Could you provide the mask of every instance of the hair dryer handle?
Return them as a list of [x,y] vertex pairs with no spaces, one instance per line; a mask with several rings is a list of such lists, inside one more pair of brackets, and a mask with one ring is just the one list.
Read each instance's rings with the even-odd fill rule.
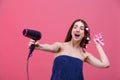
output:
[[30,49],[27,60],[29,60],[30,56],[31,58],[32,52],[33,52],[35,48],[35,44],[32,44],[30,47]]

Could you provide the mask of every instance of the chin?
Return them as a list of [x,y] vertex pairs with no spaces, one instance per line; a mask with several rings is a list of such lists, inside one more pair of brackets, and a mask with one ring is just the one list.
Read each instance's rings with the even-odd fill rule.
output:
[[82,40],[80,39],[72,39],[77,42]]

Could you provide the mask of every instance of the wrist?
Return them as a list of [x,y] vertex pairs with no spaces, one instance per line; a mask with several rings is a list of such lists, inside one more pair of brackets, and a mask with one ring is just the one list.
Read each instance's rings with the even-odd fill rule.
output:
[[40,47],[40,45],[37,41],[35,44],[35,47]]

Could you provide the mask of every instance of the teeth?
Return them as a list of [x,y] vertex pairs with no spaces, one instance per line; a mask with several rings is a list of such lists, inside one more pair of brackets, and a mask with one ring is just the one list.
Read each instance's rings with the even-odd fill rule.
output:
[[81,35],[75,34],[75,36],[79,36]]

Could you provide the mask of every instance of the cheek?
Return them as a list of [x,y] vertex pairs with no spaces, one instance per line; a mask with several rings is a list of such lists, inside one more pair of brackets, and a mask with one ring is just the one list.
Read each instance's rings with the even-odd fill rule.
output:
[[73,37],[74,32],[72,29],[71,34]]
[[81,31],[81,34],[84,38],[85,34],[84,31]]
[[80,33],[83,34],[84,34],[84,30],[80,30]]
[[72,35],[75,31],[75,29],[72,29],[71,32]]

